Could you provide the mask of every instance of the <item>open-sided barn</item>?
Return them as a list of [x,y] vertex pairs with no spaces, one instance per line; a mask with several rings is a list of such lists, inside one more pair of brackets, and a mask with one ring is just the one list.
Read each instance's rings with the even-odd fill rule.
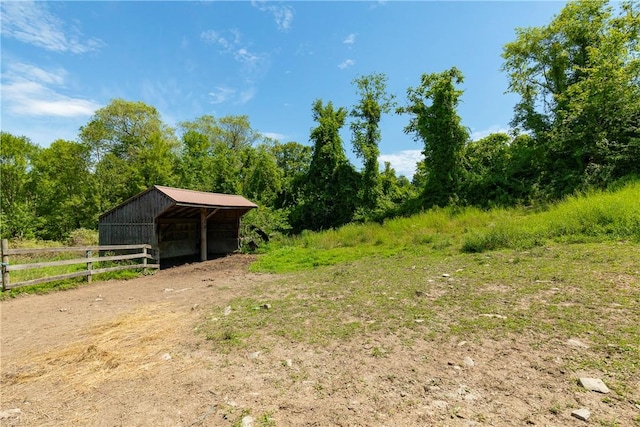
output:
[[100,216],[99,221],[99,245],[140,244],[146,243],[153,246],[158,256],[158,261],[181,257],[198,256],[203,260],[212,255],[229,253],[238,249],[240,244],[239,236],[240,219],[246,212],[258,206],[241,196],[196,191],[160,186],[153,186]]

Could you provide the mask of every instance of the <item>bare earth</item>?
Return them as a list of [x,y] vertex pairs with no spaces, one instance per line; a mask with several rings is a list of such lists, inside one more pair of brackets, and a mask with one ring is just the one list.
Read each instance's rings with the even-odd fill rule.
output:
[[[228,426],[243,425],[312,426],[520,426],[580,426],[586,423],[571,416],[571,411],[585,406],[592,412],[591,421],[605,425],[634,425],[640,409],[629,401],[580,389],[574,381],[577,373],[563,372],[563,361],[579,349],[561,342],[541,343],[539,351],[525,336],[519,341],[455,342],[435,344],[427,340],[403,346],[395,336],[369,336],[346,342],[338,341],[321,348],[281,340],[267,348],[249,348],[223,354],[213,351],[203,336],[193,331],[199,323],[235,297],[250,295],[253,287],[274,279],[270,275],[248,273],[251,256],[235,255],[225,258],[168,269],[140,279],[96,283],[68,291],[21,297],[1,303],[1,365],[0,424],[10,426]],[[390,357],[373,357],[371,348],[394,349]],[[473,360],[473,366],[464,363],[467,356]]]

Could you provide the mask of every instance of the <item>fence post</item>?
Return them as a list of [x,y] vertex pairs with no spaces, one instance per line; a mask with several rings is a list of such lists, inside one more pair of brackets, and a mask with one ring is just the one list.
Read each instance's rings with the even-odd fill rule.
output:
[[[89,262],[88,260],[87,265],[88,274],[87,277],[87,281],[89,284],[92,283],[92,262]],[[86,258],[89,259],[90,259],[92,255],[92,251],[91,250],[87,250],[86,253]]]
[[143,257],[143,274],[146,275],[147,273],[147,245],[143,246],[143,253],[142,251]]
[[7,268],[9,263],[9,257],[7,253],[8,249],[8,239],[1,239],[1,256],[2,262],[1,266],[2,276],[2,291],[7,290],[9,286],[9,272]]

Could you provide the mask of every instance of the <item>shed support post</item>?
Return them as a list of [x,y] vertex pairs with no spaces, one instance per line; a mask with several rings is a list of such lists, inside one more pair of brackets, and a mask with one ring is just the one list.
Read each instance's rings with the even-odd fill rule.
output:
[[200,208],[200,239],[201,257],[201,261],[206,261],[207,259],[207,208]]

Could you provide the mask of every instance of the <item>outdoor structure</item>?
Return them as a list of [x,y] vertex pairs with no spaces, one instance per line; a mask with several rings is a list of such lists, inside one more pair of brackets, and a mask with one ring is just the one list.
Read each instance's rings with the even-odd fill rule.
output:
[[99,221],[99,245],[149,244],[154,248],[158,258],[157,261],[180,257],[199,256],[201,260],[206,260],[210,255],[230,253],[238,249],[240,244],[239,236],[240,218],[257,205],[238,195],[233,195],[203,192],[160,186],[153,186],[100,216]]

